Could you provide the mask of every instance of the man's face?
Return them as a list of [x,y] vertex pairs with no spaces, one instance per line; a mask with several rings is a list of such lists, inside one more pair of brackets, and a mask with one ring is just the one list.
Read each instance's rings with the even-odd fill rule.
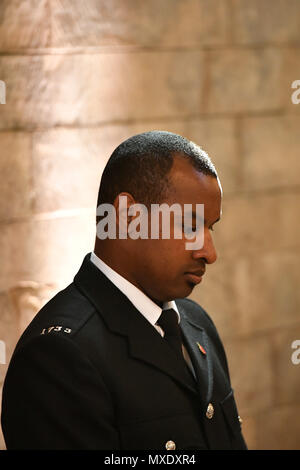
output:
[[[192,204],[192,210],[196,212],[196,204],[204,204],[204,242],[202,248],[198,249],[188,250],[185,245],[192,240],[186,238],[182,223],[182,239],[174,239],[173,220],[171,217],[170,239],[144,239],[132,240],[133,254],[129,267],[131,281],[153,300],[158,303],[188,296],[201,280],[200,274],[205,271],[206,264],[214,263],[217,257],[212,238],[212,226],[221,217],[221,207],[222,191],[218,181],[215,177],[198,172],[189,162],[181,158],[175,157],[173,166],[169,174],[169,178],[173,188],[169,196],[164,202],[171,206],[174,202],[180,205],[184,214],[184,204]],[[196,227],[196,222],[193,218],[193,227]]]

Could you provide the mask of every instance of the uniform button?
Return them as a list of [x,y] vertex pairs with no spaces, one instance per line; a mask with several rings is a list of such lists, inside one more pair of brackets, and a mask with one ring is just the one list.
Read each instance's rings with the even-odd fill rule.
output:
[[206,415],[206,416],[208,419],[212,419],[214,414],[214,408],[212,404],[213,403],[209,403],[207,408]]
[[241,425],[243,421],[241,417],[239,415],[238,417],[239,422]]
[[166,450],[175,450],[176,448],[175,442],[171,440],[170,440],[166,442],[165,446]]

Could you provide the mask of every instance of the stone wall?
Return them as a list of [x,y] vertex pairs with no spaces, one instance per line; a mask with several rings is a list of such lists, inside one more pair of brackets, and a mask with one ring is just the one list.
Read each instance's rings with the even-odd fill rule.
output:
[[[216,164],[224,189],[223,218],[215,228],[215,239],[219,255],[218,263],[208,268],[206,277],[192,296],[205,307],[214,320],[225,343],[234,387],[248,446],[253,449],[300,449],[300,367],[291,362],[291,341],[300,339],[299,292],[300,270],[299,214],[300,192],[300,107],[291,103],[291,83],[300,77],[300,0],[89,0],[2,0],[0,7],[0,79],[6,82],[6,105],[0,105],[0,182],[0,340],[6,342],[6,363],[22,331],[39,308],[58,290],[71,281],[85,253],[93,248],[95,202],[102,169],[115,146],[132,134],[155,128],[180,133],[202,145]],[[7,365],[0,366],[0,385],[3,381]]]

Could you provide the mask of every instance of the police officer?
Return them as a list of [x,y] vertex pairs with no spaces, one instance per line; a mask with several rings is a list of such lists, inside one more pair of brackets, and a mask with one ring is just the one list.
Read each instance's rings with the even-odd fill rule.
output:
[[[41,309],[19,340],[9,366],[3,390],[2,425],[7,449],[110,449],[125,450],[246,449],[229,375],[225,352],[213,322],[201,306],[187,298],[203,278],[207,267],[215,262],[217,257],[212,236],[213,227],[221,217],[222,188],[215,168],[208,156],[199,146],[178,135],[163,131],[151,131],[131,137],[117,147],[109,159],[102,176],[97,204],[97,234],[94,251],[86,256],[72,283],[53,298]],[[191,209],[190,227],[170,216],[170,237],[131,236],[137,229],[139,213],[136,209],[138,203],[149,210],[142,223],[147,222],[150,234],[152,203]],[[197,228],[202,227],[202,242],[187,250],[188,232],[197,237]],[[109,236],[116,229],[117,237],[105,236],[102,230],[106,222]],[[115,208],[106,221],[104,207]],[[196,210],[201,204],[205,206],[203,217]],[[121,196],[126,202],[125,206],[120,205]]]

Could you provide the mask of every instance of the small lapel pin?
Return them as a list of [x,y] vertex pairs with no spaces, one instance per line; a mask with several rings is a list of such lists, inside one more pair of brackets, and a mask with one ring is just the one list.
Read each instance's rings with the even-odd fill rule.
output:
[[206,352],[202,345],[198,342],[197,343],[198,347],[201,352],[204,356],[206,356]]

